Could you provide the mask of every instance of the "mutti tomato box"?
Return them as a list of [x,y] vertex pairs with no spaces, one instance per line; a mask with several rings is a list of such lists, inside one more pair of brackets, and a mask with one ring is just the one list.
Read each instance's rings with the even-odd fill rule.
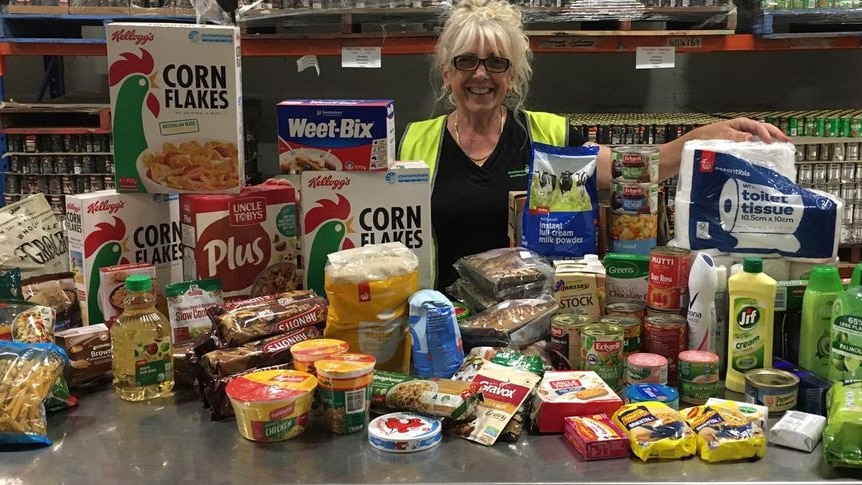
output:
[[106,27],[108,74],[113,129],[116,187],[121,192],[179,193],[238,193],[245,182],[241,88],[240,33],[238,27],[176,24],[134,23],[110,23]]
[[180,200],[184,249],[183,272],[186,281],[218,277],[222,284],[223,298],[229,300],[272,294],[297,289],[296,232],[296,193],[292,186],[281,184],[263,184],[246,188],[238,195],[181,195]]
[[387,172],[303,172],[301,176],[301,248],[305,271],[305,289],[313,289],[324,296],[324,269],[329,253],[372,244],[401,242],[415,253],[419,260],[419,288],[433,288],[432,235],[430,205],[431,188],[428,166],[423,162],[398,162]]
[[394,106],[391,100],[324,100],[287,100],[277,104],[277,122],[279,161],[281,173],[298,173],[304,171],[367,171],[386,170],[395,160],[395,135]]
[[105,323],[104,314],[106,310],[99,298],[101,282],[99,269],[122,264],[141,263],[152,264],[156,269],[157,298],[164,299],[165,285],[182,280],[182,241],[180,225],[178,196],[154,194],[120,194],[112,189],[90,193],[66,196],[66,227],[68,236],[70,260],[82,313],[84,325]]
[[546,372],[534,395],[531,416],[533,427],[542,433],[564,433],[564,418],[571,416],[584,416],[604,413],[610,415],[624,404],[621,399],[594,371],[553,371]]

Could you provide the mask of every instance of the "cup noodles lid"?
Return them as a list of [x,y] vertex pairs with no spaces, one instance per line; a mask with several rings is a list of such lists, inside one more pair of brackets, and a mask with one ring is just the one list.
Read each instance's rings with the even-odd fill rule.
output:
[[226,392],[231,399],[243,402],[251,403],[264,401],[293,400],[312,392],[317,388],[317,379],[312,375],[305,372],[289,370],[268,370],[251,373],[241,376],[231,381],[226,388]]
[[336,379],[356,378],[366,375],[374,371],[374,367],[376,363],[376,359],[371,355],[351,353],[347,358],[342,358],[344,354],[331,356],[315,362],[315,367],[318,375],[329,378]]
[[405,453],[425,450],[433,447],[440,443],[442,435],[442,426],[440,420],[426,415],[409,412],[397,412],[380,416],[371,421],[368,426],[368,434],[369,444],[373,447],[383,451],[399,453]]
[[314,362],[320,359],[327,358],[344,352],[348,350],[349,344],[341,340],[323,338],[325,339],[316,339],[298,343],[290,349],[293,359],[303,362]]

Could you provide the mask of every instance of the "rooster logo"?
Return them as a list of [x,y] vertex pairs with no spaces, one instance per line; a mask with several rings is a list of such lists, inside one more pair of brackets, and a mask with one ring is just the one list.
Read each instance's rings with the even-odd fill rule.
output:
[[356,244],[347,236],[354,231],[351,225],[352,221],[350,217],[351,209],[349,200],[339,193],[335,202],[329,199],[320,199],[316,201],[316,205],[308,211],[303,222],[304,231],[307,236],[315,233],[310,246],[310,252],[307,263],[307,289],[314,289],[319,295],[324,295],[324,268],[329,254],[346,249],[354,248]]
[[114,216],[114,223],[104,222],[95,225],[95,230],[88,234],[84,242],[84,250],[85,260],[90,260],[87,306],[88,320],[89,324],[95,324],[104,322],[103,310],[100,308],[98,295],[100,284],[100,276],[99,269],[120,264],[127,264],[131,262],[122,255],[129,250],[126,245],[126,226],[122,220]]
[[[160,110],[159,100],[151,91],[157,89],[156,80],[158,73],[152,56],[146,49],[140,49],[141,55],[130,52],[121,53],[122,59],[113,62],[109,68],[109,86],[120,86],[113,108],[113,121],[114,155],[118,166],[135,167],[139,156],[148,149],[144,127],[144,107],[146,107],[154,117],[158,118]],[[138,181],[138,191],[145,191],[143,185]],[[127,176],[134,174],[120,174]]]

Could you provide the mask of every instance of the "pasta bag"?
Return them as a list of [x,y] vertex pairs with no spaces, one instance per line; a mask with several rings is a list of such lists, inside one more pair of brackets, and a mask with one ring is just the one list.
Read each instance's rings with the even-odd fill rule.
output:
[[418,257],[402,243],[386,243],[339,251],[329,255],[325,271],[325,290],[329,305],[324,337],[339,339],[349,343],[351,351],[369,354],[377,358],[377,369],[405,373],[409,372],[410,347],[408,298],[418,289]]

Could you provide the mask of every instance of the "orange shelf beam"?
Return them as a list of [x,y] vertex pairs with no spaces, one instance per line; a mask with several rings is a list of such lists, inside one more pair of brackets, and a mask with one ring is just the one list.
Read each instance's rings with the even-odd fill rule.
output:
[[436,35],[393,36],[383,37],[376,35],[353,35],[347,34],[338,36],[298,38],[284,38],[266,36],[244,37],[241,42],[243,56],[255,57],[303,55],[310,54],[323,56],[334,55],[341,55],[341,47],[382,47],[382,55],[398,55],[427,54],[432,53],[437,39]]

